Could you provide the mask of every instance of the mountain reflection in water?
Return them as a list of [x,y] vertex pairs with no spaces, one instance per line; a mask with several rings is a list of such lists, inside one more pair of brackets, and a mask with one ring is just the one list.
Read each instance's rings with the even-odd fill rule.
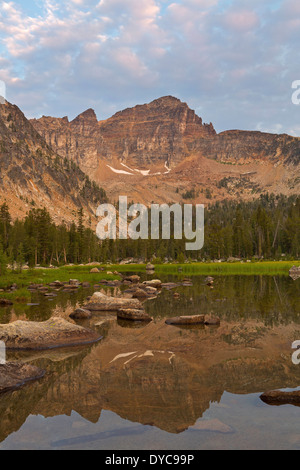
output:
[[[203,416],[213,403],[220,403],[224,392],[240,395],[253,394],[280,388],[295,388],[299,386],[300,368],[292,363],[291,343],[300,338],[299,305],[299,286],[288,278],[274,278],[244,277],[218,277],[213,290],[208,289],[199,277],[193,279],[194,286],[176,289],[181,295],[180,300],[174,298],[173,291],[165,291],[155,300],[149,301],[144,305],[155,321],[139,328],[128,328],[112,316],[99,327],[94,325],[108,314],[102,313],[80,324],[96,328],[103,334],[104,339],[96,345],[84,347],[32,353],[9,353],[9,359],[29,361],[47,370],[47,374],[42,380],[32,383],[17,391],[0,396],[0,442],[19,430],[30,415],[40,415],[47,418],[63,415],[70,416],[74,411],[92,423],[98,423],[102,410],[110,410],[127,421],[140,424],[135,428],[128,429],[128,435],[140,434],[143,427],[153,426],[171,434],[180,434],[192,427]],[[214,314],[221,317],[221,326],[192,329],[169,326],[165,324],[166,317],[194,313]],[[101,439],[108,440],[119,435],[117,431],[89,434],[82,438],[84,443]],[[52,447],[62,447],[82,442],[66,438],[52,441]],[[6,310],[6,321],[11,321],[11,315],[16,314]],[[60,298],[59,294],[54,307],[59,306]],[[74,306],[78,299],[74,296]]]

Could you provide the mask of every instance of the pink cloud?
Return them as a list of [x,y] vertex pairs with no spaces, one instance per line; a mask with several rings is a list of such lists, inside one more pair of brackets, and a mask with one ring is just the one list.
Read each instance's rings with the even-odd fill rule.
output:
[[234,31],[241,32],[247,32],[256,28],[260,26],[260,20],[258,15],[255,11],[247,10],[241,11],[230,11],[225,14],[223,22],[226,27]]

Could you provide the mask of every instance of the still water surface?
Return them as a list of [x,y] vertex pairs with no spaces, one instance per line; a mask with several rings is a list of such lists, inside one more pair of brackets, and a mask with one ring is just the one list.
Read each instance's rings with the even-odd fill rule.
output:
[[[292,342],[300,339],[300,282],[286,277],[252,276],[216,276],[213,290],[204,285],[204,276],[194,276],[192,287],[181,287],[168,291],[164,289],[157,299],[146,301],[145,308],[155,320],[148,325],[135,325],[117,321],[112,313],[101,313],[80,324],[98,330],[104,338],[99,343],[88,346],[33,353],[9,353],[8,359],[28,361],[45,369],[47,373],[44,378],[17,391],[0,396],[0,449],[166,449],[190,450],[197,449],[300,449],[300,407],[286,405],[277,407],[264,404],[259,397],[262,392],[277,389],[294,390],[300,388],[300,367],[292,363]],[[20,306],[0,310],[0,322],[4,323],[20,319],[43,321],[55,315],[68,315],[76,305],[83,305],[87,296],[93,293],[92,289],[80,289],[74,294],[59,292],[50,300],[39,294],[32,294],[31,303],[40,305]],[[164,324],[167,317],[201,313],[218,315],[221,319],[221,327],[180,328]],[[175,277],[164,277],[163,281],[177,281]],[[115,295],[119,293],[117,289],[104,289]],[[179,299],[174,299],[174,292],[181,294]]]

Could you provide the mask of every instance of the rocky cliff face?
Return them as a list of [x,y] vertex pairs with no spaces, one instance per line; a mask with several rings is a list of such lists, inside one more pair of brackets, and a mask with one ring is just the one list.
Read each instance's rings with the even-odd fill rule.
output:
[[88,215],[92,215],[96,206],[97,193],[87,183],[86,175],[75,165],[65,161],[48,146],[42,136],[37,132],[18,107],[7,103],[0,105],[0,203],[6,202],[13,216],[23,217],[30,208],[37,207],[46,207],[56,222],[64,221],[68,222],[74,220],[74,212],[83,207]]
[[204,156],[225,163],[240,164],[250,163],[256,160],[267,161],[274,163],[279,162],[287,164],[291,163],[297,166],[300,162],[300,139],[284,134],[280,135],[251,131],[245,131],[233,130],[220,133],[212,138],[207,139],[203,139],[197,143],[197,150]]
[[112,162],[116,159],[128,165],[144,169],[159,163],[167,162],[169,167],[174,167],[188,157],[197,153],[208,158],[222,162],[239,163],[246,163],[258,159],[262,160],[279,161],[296,164],[300,163],[300,139],[286,135],[277,135],[258,132],[234,131],[228,131],[217,134],[212,124],[203,124],[202,119],[184,103],[174,97],[168,96],[156,100],[148,104],[138,106],[118,112],[108,120],[98,122],[94,111],[90,109],[80,115],[70,123],[67,117],[60,119],[46,117],[32,121],[33,126],[41,134],[52,149],[64,157],[72,159],[84,169],[92,173],[98,166],[100,161]]
[[122,111],[100,125],[104,143],[104,157],[110,158],[116,155],[122,162],[127,162],[140,168],[146,168],[157,163],[167,163],[169,167],[173,167],[189,155],[198,140],[207,137],[217,135],[212,125],[203,124],[202,120],[186,104],[175,98],[169,96],[158,99],[151,103]]
[[46,141],[56,152],[77,162],[83,170],[93,176],[99,165],[99,162],[104,160],[110,163],[116,160],[140,169],[146,169],[150,166],[167,162],[168,166],[174,166],[187,157],[197,144],[197,140],[202,138],[217,135],[212,125],[203,124],[202,119],[195,114],[186,104],[175,98],[168,96],[156,100],[149,104],[139,106],[119,112],[108,120],[98,122],[94,111],[90,109],[79,116],[70,123],[67,118],[59,119],[47,117],[32,121],[33,126],[44,137]]
[[101,154],[101,150],[99,144],[99,124],[94,111],[90,109],[81,114],[70,123],[67,117],[61,118],[43,117],[40,119],[31,121],[34,127],[37,131],[45,140],[51,149],[59,155],[72,161],[79,165],[83,171],[91,174],[98,168],[98,160]]
[[[90,109],[80,115],[71,122],[66,118],[59,119],[47,117],[31,121],[34,127],[52,149],[60,155],[73,161],[96,182],[101,182],[111,199],[117,199],[120,194],[126,194],[133,199],[144,203],[159,202],[184,202],[183,194],[192,188],[197,196],[193,199],[205,203],[214,199],[239,198],[248,199],[264,191],[287,194],[299,193],[300,185],[300,139],[286,135],[277,135],[264,133],[233,130],[217,134],[212,124],[205,124],[187,105],[176,98],[168,96],[156,100],[150,103],[121,111],[105,121],[98,122],[94,111]],[[205,196],[207,188],[210,192],[209,201]]]

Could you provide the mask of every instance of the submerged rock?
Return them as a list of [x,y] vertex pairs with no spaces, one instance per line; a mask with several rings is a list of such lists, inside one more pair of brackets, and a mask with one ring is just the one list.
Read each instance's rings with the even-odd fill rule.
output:
[[298,391],[289,392],[277,391],[273,391],[267,392],[261,395],[260,399],[264,402],[271,405],[278,405],[291,404],[300,406],[300,390]]
[[29,364],[15,363],[7,363],[0,366],[0,393],[2,393],[16,389],[22,386],[27,382],[34,380],[40,379],[45,375],[45,371],[35,366]]
[[95,342],[101,339],[97,333],[91,330],[80,327],[58,317],[54,317],[45,322],[34,322],[18,321],[4,325],[0,325],[0,341],[4,342],[7,349],[24,350],[37,350],[50,349],[60,347],[73,346]]
[[190,325],[205,324],[205,316],[203,315],[195,315],[193,316],[181,316],[167,319],[165,324],[172,325]]
[[122,308],[131,308],[139,310],[142,306],[141,302],[137,299],[120,298],[112,297],[106,295],[99,292],[95,292],[88,303],[84,308],[91,311],[117,311]]

